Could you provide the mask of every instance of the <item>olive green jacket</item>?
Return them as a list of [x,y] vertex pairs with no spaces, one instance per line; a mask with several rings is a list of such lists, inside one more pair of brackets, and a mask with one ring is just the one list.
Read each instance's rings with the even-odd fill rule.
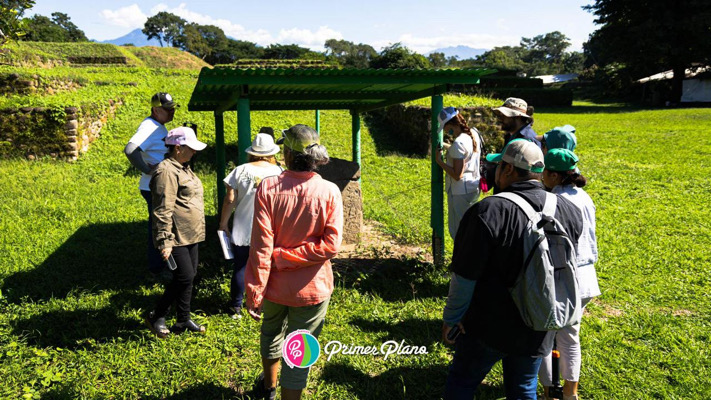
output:
[[150,182],[153,207],[152,213],[153,219],[153,240],[155,246],[158,250],[197,243],[205,240],[205,225],[203,191],[202,183],[190,168],[181,164],[172,158],[167,158],[158,165]]

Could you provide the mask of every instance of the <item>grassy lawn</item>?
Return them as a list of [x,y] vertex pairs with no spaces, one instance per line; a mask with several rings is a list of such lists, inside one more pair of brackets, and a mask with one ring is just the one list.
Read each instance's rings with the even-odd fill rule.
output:
[[[140,322],[141,312],[152,307],[161,292],[160,285],[148,283],[145,274],[145,205],[137,190],[138,174],[130,168],[121,150],[149,109],[146,101],[153,92],[164,89],[186,105],[198,73],[174,73],[167,78],[141,69],[139,85],[125,95],[125,103],[89,152],[74,165],[45,159],[36,162],[0,160],[0,369],[0,398],[121,398],[134,399],[241,398],[260,371],[257,323],[247,318],[235,322],[220,311],[228,296],[229,268],[221,258],[216,239],[216,202],[212,116],[208,113],[191,113],[181,107],[169,129],[188,119],[201,125],[200,136],[210,145],[195,163],[205,188],[209,240],[202,244],[199,283],[193,307],[196,320],[209,326],[206,336],[179,336],[157,341]],[[711,380],[709,287],[711,263],[711,135],[711,109],[645,110],[581,103],[570,109],[537,109],[535,127],[538,132],[567,123],[577,126],[582,171],[590,180],[589,192],[597,204],[600,259],[597,268],[603,295],[588,306],[582,329],[583,355],[581,397],[590,399],[705,398]],[[420,260],[393,256],[397,249],[362,249],[362,261],[338,260],[337,265],[358,267],[339,273],[321,343],[336,340],[349,344],[378,346],[389,339],[427,347],[428,355],[379,357],[336,355],[329,361],[321,357],[312,370],[306,397],[316,399],[436,399],[443,386],[452,351],[439,342],[440,318],[448,283],[446,272]],[[427,246],[429,239],[429,159],[407,158],[386,149],[363,127],[363,186],[366,218],[382,223],[386,232],[405,242]],[[347,112],[322,112],[323,141],[333,157],[350,158],[350,117]],[[255,112],[252,117],[253,129],[266,125],[281,129],[297,123],[313,123],[313,112]],[[491,399],[503,396],[501,370],[497,365],[478,398]],[[233,112],[225,120],[228,143],[236,141],[236,119]],[[367,274],[357,272],[375,264],[379,272]],[[230,159],[236,159],[232,145]]]

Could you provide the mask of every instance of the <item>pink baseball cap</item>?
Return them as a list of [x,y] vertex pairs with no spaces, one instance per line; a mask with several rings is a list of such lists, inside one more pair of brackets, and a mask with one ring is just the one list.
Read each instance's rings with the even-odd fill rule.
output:
[[174,145],[187,146],[194,150],[199,151],[203,150],[207,145],[197,139],[196,135],[193,129],[189,127],[180,127],[170,130],[165,140],[166,145]]

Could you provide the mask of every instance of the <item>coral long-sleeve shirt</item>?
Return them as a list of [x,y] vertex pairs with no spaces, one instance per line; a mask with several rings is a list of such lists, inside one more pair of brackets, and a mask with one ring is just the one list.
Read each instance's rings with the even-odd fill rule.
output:
[[247,305],[258,309],[265,298],[275,303],[296,307],[318,304],[330,297],[333,290],[333,276],[330,259],[336,255],[341,245],[343,224],[343,207],[340,191],[336,185],[323,179],[316,172],[285,171],[280,175],[264,179],[257,189],[249,258],[245,273]]

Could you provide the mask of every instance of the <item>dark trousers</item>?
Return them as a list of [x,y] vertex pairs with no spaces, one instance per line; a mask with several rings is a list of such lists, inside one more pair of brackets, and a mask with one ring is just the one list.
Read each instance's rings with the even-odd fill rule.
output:
[[148,237],[147,246],[148,268],[150,272],[156,274],[162,271],[166,264],[162,259],[158,250],[154,247],[152,231],[152,197],[150,191],[141,190],[141,194],[147,204],[148,212]]
[[245,289],[245,269],[249,254],[250,246],[240,246],[232,245],[233,253],[234,257],[233,262],[234,267],[231,281],[230,294],[230,301],[229,306],[234,307],[242,307]]
[[502,360],[504,388],[507,399],[536,400],[537,377],[542,358],[527,356],[515,356],[506,354],[489,347],[471,335],[462,334],[456,340],[454,357],[449,369],[449,373],[446,382],[444,400],[472,400],[477,388],[497,361]]
[[168,313],[172,304],[176,303],[177,322],[187,322],[190,318],[190,304],[192,295],[193,283],[197,270],[198,262],[198,244],[190,244],[192,245],[173,247],[172,254],[178,267],[173,271],[173,278],[167,285],[163,295],[159,300],[155,310],[156,317],[165,317]]

